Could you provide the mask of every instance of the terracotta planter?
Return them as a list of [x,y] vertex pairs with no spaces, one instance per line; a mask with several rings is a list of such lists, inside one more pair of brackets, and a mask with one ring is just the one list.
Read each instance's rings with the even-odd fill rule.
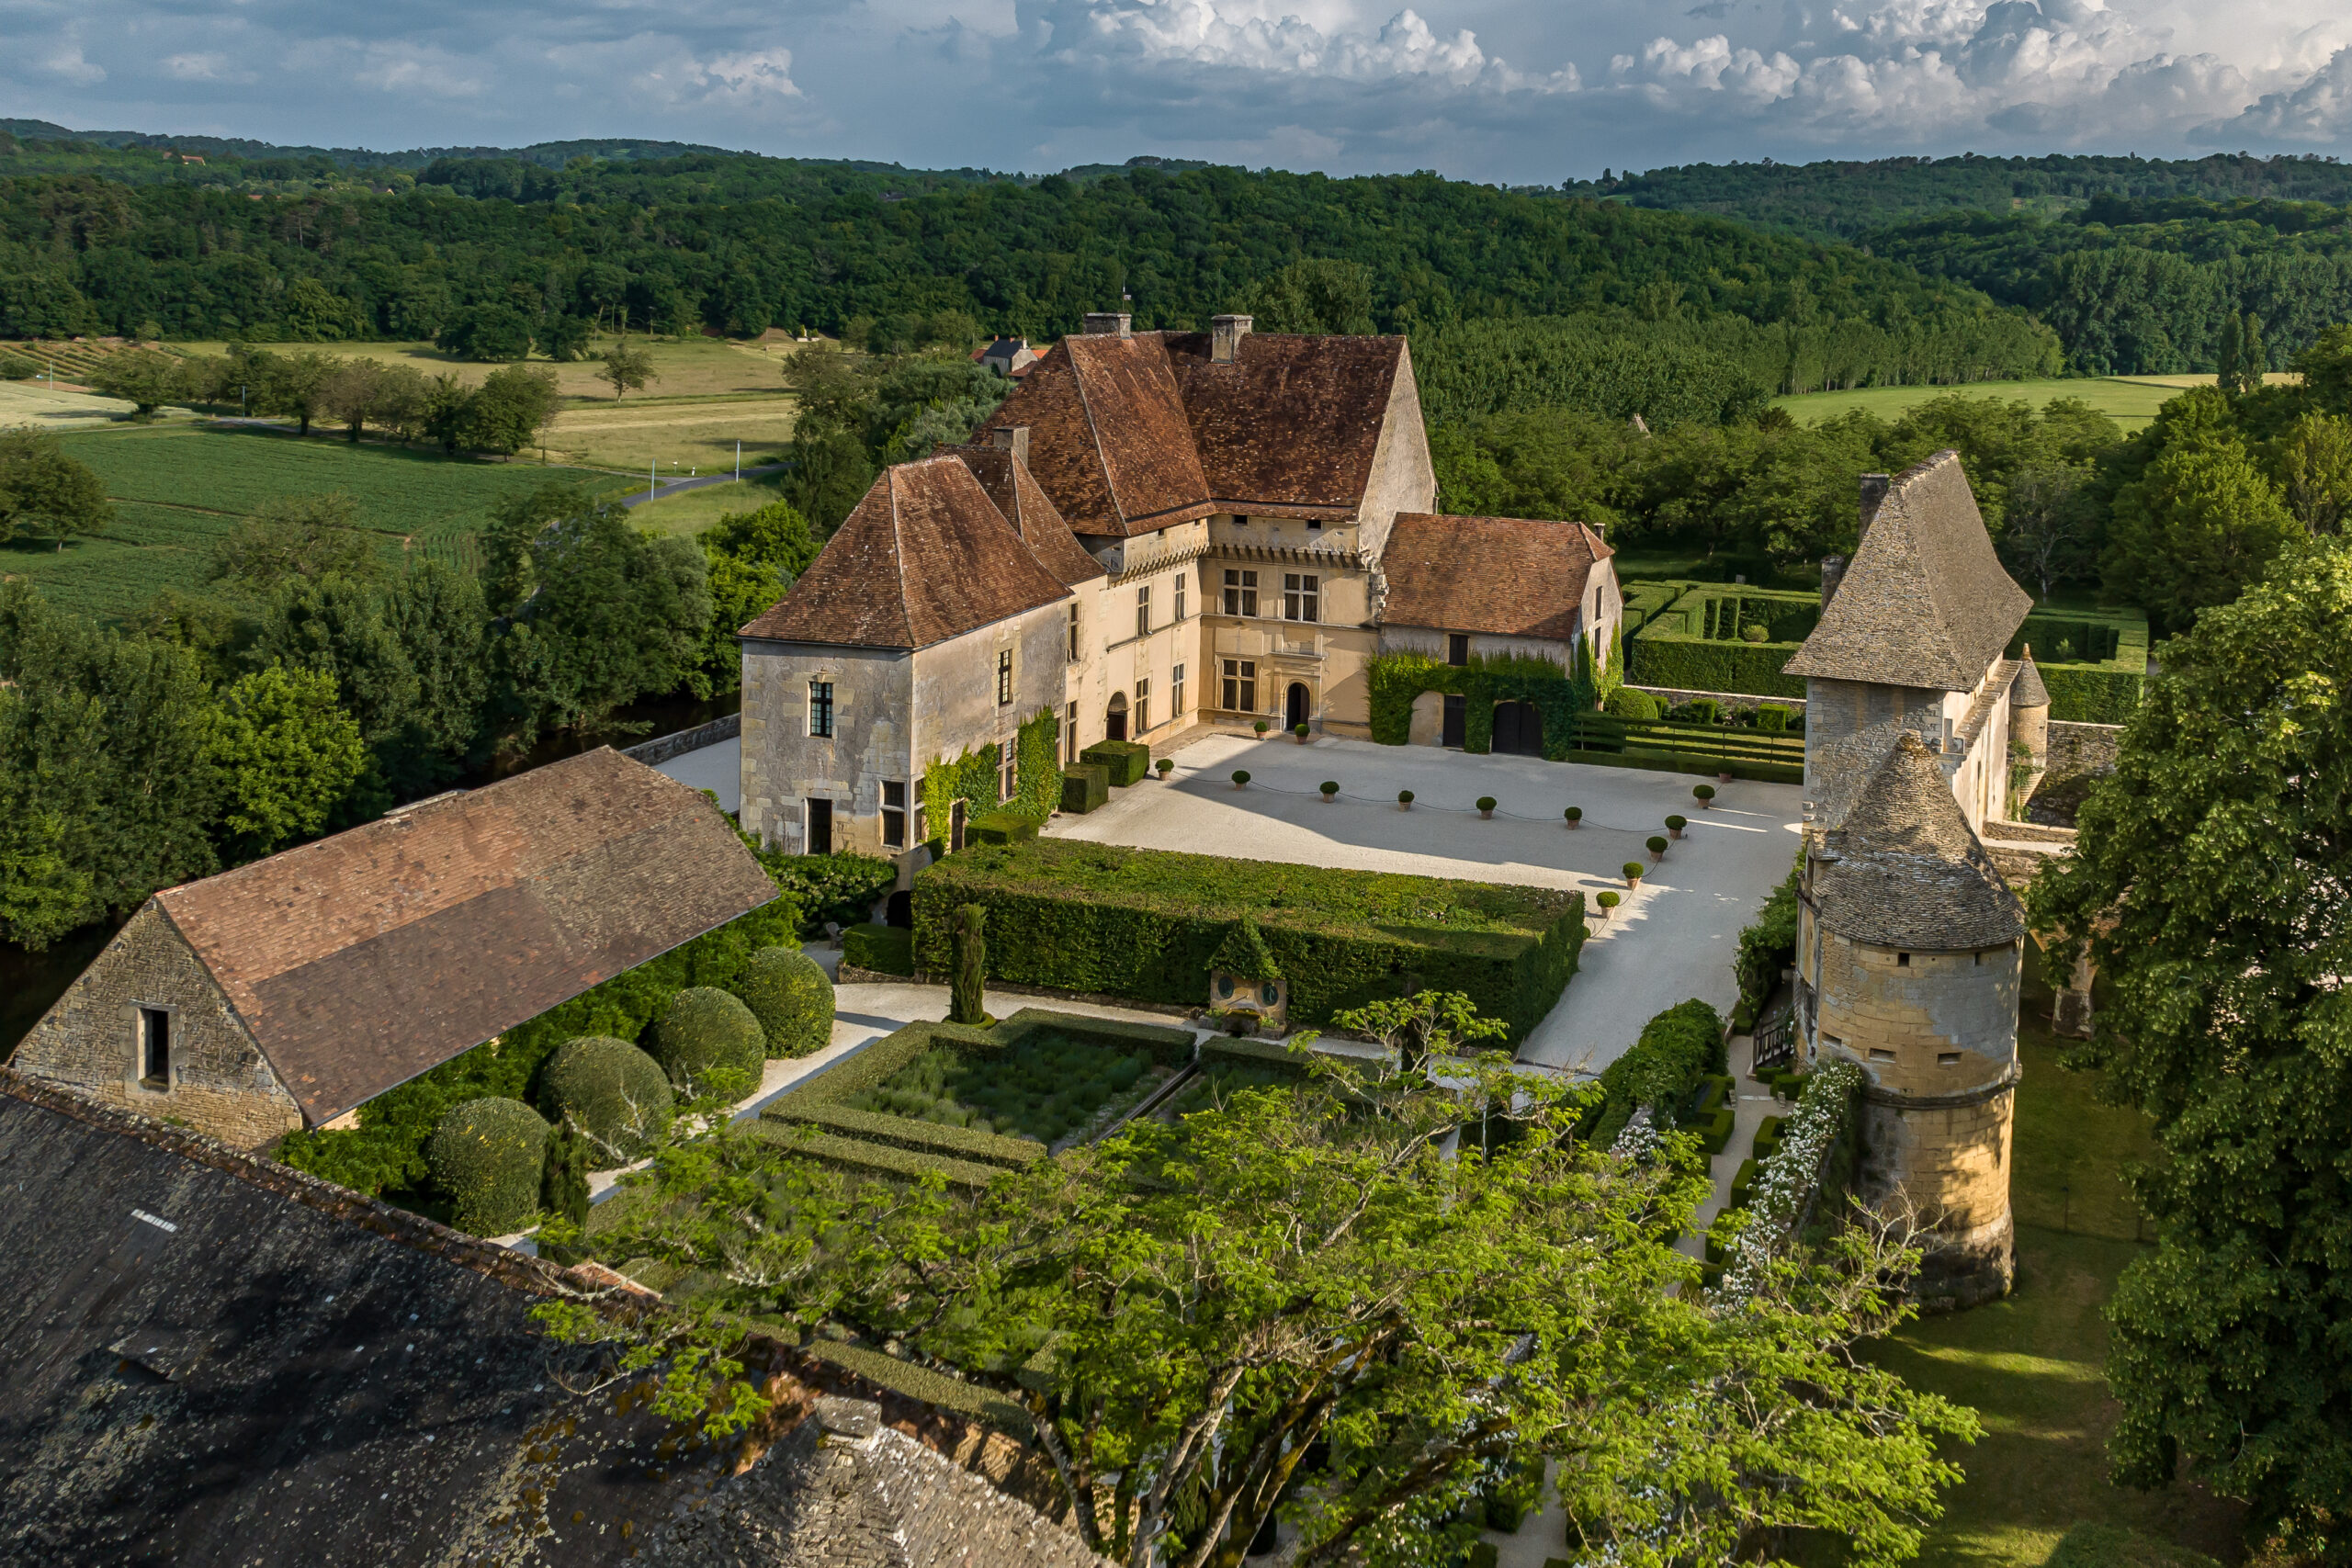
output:
[[1700,801],[1701,809],[1712,810],[1714,803],[1713,798],[1710,797]]
[[1298,744],[1303,745],[1308,744],[1311,739],[1310,735],[1294,733],[1293,737]]
[[1718,783],[1722,784],[1727,784],[1734,782],[1734,776],[1728,773],[1718,773]]
[[1679,840],[1682,839],[1684,834],[1682,829],[1669,828],[1668,833],[1669,840]]
[[1566,820],[1566,826],[1568,830],[1577,830],[1580,827],[1580,820],[1575,819]]
[[1664,852],[1651,852],[1651,859],[1653,863],[1657,863],[1662,862],[1664,855]]
[[1481,809],[1478,814],[1481,819],[1491,819],[1493,816],[1493,809]]
[[1637,889],[1641,879],[1637,876],[1629,876],[1625,878],[1626,885],[1629,889]]

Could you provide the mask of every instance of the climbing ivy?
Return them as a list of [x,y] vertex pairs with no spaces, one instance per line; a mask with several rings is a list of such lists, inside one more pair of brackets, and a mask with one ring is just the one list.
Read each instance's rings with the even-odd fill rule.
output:
[[954,760],[937,758],[924,770],[922,786],[926,829],[933,838],[944,838],[948,808],[956,799],[967,802],[971,814],[1001,809],[1043,819],[1058,805],[1060,787],[1058,720],[1048,706],[1020,726],[1015,741],[1016,784],[1013,797],[998,805],[1000,753],[995,742],[971,749]]
[[1545,657],[1520,654],[1474,656],[1466,665],[1452,665],[1424,654],[1398,653],[1375,655],[1369,666],[1372,736],[1379,743],[1399,745],[1408,742],[1414,701],[1428,691],[1465,696],[1464,750],[1476,754],[1491,750],[1494,706],[1501,701],[1518,701],[1535,706],[1543,716],[1545,754],[1555,760],[1565,758],[1575,716],[1591,713],[1622,679],[1622,650],[1614,636],[1597,670],[1589,638],[1578,638],[1573,671]]

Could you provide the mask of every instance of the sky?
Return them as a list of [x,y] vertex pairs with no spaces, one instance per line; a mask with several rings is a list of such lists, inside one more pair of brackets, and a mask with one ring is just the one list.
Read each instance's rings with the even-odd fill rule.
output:
[[386,149],[623,136],[683,141],[774,153],[1041,172],[1146,153],[1343,174],[1430,168],[1457,178],[1535,184],[1688,162],[2074,151],[2187,156],[2237,150],[2352,155],[2352,5],[2341,0],[1851,0],[1834,5],[1749,0],[0,0],[0,114],[73,126]]

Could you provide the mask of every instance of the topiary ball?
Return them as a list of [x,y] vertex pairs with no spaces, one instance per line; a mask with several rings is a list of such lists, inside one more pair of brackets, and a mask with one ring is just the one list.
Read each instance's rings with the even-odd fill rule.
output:
[[567,1121],[589,1141],[595,1156],[591,1168],[605,1169],[627,1164],[650,1153],[652,1140],[669,1126],[675,1099],[662,1066],[649,1054],[617,1038],[593,1036],[569,1040],[555,1052],[543,1074],[543,1101],[559,1121]]
[[447,1111],[425,1147],[426,1164],[435,1187],[453,1201],[453,1225],[480,1236],[503,1235],[521,1229],[537,1213],[548,1124],[528,1106],[512,1099],[484,1098],[461,1102]]
[[704,1074],[714,1067],[741,1070],[758,1078],[765,1055],[765,1039],[758,1020],[742,1001],[715,987],[696,987],[679,991],[653,1029],[650,1051],[673,1085],[691,1093]]
[[1327,797],[1335,796],[1340,791],[1340,785],[1334,781],[1326,781],[1318,786],[1321,794]]
[[1250,782],[1251,775],[1248,771],[1237,770],[1231,775],[1231,780],[1237,787],[1244,786]]
[[1670,814],[1664,818],[1664,825],[1673,831],[1679,831],[1688,826],[1687,818],[1679,814]]
[[775,946],[754,953],[731,990],[748,1007],[764,1032],[766,1055],[789,1058],[808,1055],[830,1044],[835,1003],[832,984],[817,961],[797,947]]
[[1663,836],[1653,835],[1646,840],[1646,846],[1654,855],[1663,855],[1668,848],[1668,840]]
[[1622,901],[1621,896],[1613,891],[1602,891],[1597,895],[1596,901],[1599,907],[1604,909],[1612,908],[1618,906]]
[[1415,797],[1413,792],[1409,789],[1398,791],[1397,798],[1400,805],[1408,807]]
[[1495,797],[1487,796],[1483,796],[1478,798],[1476,804],[1478,809],[1483,812],[1490,812],[1496,808],[1497,801]]
[[1629,882],[1636,880],[1644,874],[1645,868],[1639,863],[1628,862],[1623,863],[1622,870],[1623,874]]

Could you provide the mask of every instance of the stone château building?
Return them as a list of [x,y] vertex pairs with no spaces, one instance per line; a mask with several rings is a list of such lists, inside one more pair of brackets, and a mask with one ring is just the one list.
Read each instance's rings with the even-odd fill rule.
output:
[[[1564,650],[1622,614],[1605,546],[1579,525],[1436,517],[1437,491],[1408,348],[1402,337],[1255,333],[1248,316],[1216,316],[1209,333],[1134,333],[1125,314],[1099,314],[1037,360],[974,444],[885,473],[785,600],[743,628],[742,826],[778,847],[898,853],[952,831],[955,805],[917,799],[928,765],[996,748],[1001,799],[1011,795],[1018,728],[1050,711],[1065,764],[1101,739],[1159,742],[1207,719],[1370,737],[1369,661],[1393,640],[1386,604],[1419,604],[1402,644],[1484,652],[1526,648]],[[1419,561],[1476,545],[1483,566],[1465,576],[1454,559],[1423,593]]]
[[2032,603],[2001,570],[1956,454],[1946,450],[1898,477],[1863,477],[1860,538],[1850,565],[1826,562],[1823,615],[1787,671],[1806,677],[1806,823],[1802,869],[1796,1022],[1807,1059],[1839,1055],[1864,1070],[1861,1192],[1874,1205],[1909,1204],[1933,1232],[1919,1289],[1924,1297],[1964,1305],[2006,1293],[2015,1270],[2009,1168],[2025,917],[1980,837],[1986,822],[2005,816],[2013,764],[2029,771],[2046,744],[2048,697],[2030,661],[2003,656]]

